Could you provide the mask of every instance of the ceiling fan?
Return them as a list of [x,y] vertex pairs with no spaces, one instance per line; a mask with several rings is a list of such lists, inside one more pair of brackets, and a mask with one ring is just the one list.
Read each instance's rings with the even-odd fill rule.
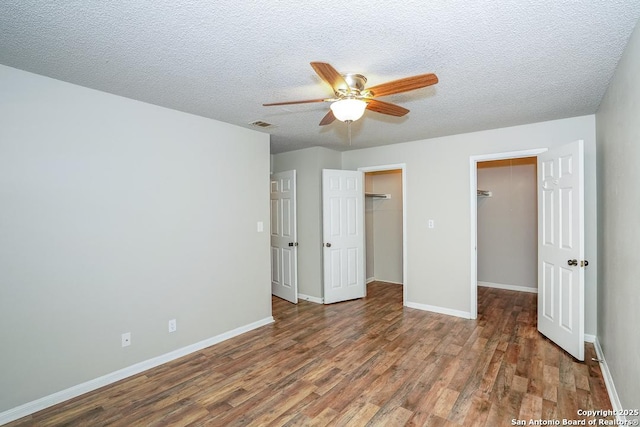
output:
[[272,106],[324,102],[331,102],[330,110],[320,122],[320,126],[328,125],[336,119],[348,123],[358,120],[364,113],[365,109],[384,114],[400,117],[405,115],[410,111],[403,107],[376,99],[380,97],[405,92],[429,86],[438,83],[438,77],[434,74],[424,74],[400,79],[370,87],[365,89],[366,77],[360,74],[351,73],[342,75],[331,64],[320,62],[310,62],[311,66],[321,79],[328,83],[334,91],[335,97],[263,104],[263,106]]

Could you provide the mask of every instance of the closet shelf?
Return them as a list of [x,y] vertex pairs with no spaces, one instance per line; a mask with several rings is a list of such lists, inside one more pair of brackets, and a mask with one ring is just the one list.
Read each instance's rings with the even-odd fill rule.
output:
[[365,192],[365,197],[371,197],[375,199],[391,199],[391,194],[375,193],[371,193]]
[[477,189],[477,196],[480,197],[492,197],[492,192],[490,191]]

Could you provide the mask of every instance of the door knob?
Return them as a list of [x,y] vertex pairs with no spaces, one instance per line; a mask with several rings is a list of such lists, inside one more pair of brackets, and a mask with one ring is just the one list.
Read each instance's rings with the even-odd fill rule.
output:
[[325,243],[326,247],[331,247],[331,243],[326,243],[326,245]]
[[582,260],[584,261],[580,261],[580,265],[581,267],[585,267],[589,265],[589,262],[586,260]]
[[568,260],[568,265],[571,266],[576,266],[578,265],[578,261],[575,259],[571,260]]
[[288,245],[289,247],[293,247],[294,245],[294,243],[293,242],[289,242]]

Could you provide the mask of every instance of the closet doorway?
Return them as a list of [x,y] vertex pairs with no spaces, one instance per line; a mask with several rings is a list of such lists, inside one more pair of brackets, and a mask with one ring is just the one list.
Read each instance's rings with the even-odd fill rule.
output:
[[538,239],[537,182],[537,157],[525,157],[521,158],[477,162],[477,280],[478,286],[488,287],[534,293],[538,292],[537,261]]
[[[478,166],[485,162],[497,162],[502,161],[515,162],[525,158],[532,158],[536,163],[538,155],[547,151],[547,148],[518,151],[474,156],[470,157],[470,198],[471,213],[470,217],[471,241],[471,252],[470,315],[471,319],[477,319],[477,293],[479,277],[479,258],[487,253],[480,254],[479,240],[478,233],[486,233],[479,231],[478,214],[479,209],[485,209],[490,204],[496,205],[495,201],[504,196],[499,194],[501,187],[496,187],[495,191],[490,188],[484,188],[478,184]],[[507,281],[501,276],[493,282],[484,277],[485,284],[500,284],[498,280]],[[532,261],[537,264],[537,252],[533,253]],[[532,231],[537,234],[537,224],[535,224]],[[537,163],[534,168],[537,178]],[[501,283],[505,285],[515,285],[512,283]],[[536,222],[538,217],[536,210],[535,214]],[[495,243],[500,243],[498,239],[494,239]],[[504,265],[497,269],[501,270]],[[537,269],[535,275],[537,279]],[[510,277],[514,273],[510,272]],[[537,290],[537,281],[535,284]]]
[[[480,248],[478,238],[478,207],[477,197],[480,190],[490,191],[493,196],[492,190],[478,187],[478,163],[484,161],[536,157],[537,229],[538,238],[537,259],[538,272],[537,277],[537,324],[539,332],[561,347],[578,360],[584,360],[584,335],[585,321],[584,292],[585,276],[584,268],[588,264],[585,258],[584,201],[584,141],[578,140],[550,148],[470,157],[471,209],[471,318],[477,318],[478,259]],[[506,264],[514,264],[513,260],[507,257]],[[504,264],[498,269],[506,270]]]
[[403,302],[406,302],[406,263],[404,254],[406,253],[405,216],[405,164],[359,168],[365,175],[365,259],[367,283],[374,281],[380,281],[389,283],[393,286],[398,285],[403,286]]

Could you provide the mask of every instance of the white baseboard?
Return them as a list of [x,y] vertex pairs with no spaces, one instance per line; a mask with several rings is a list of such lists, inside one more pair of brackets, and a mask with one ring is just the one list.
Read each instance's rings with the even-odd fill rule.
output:
[[366,283],[368,284],[372,282],[377,281],[392,284],[403,285],[403,283],[389,280],[374,278],[376,277],[374,277],[366,279]]
[[613,410],[619,414],[616,417],[619,423],[618,425],[626,425],[626,416],[620,414],[623,408],[616,390],[614,383],[601,347],[597,336],[594,341],[594,345],[597,357],[600,361],[600,366],[605,384]]
[[324,302],[323,298],[320,298],[303,294],[298,293],[298,300],[303,300],[314,303],[319,304],[323,304]]
[[158,366],[242,334],[260,327],[274,322],[273,316],[268,317],[221,334],[136,364],[71,387],[0,413],[0,425],[5,424],[76,397]]
[[584,334],[584,341],[590,343],[595,343],[597,338],[596,337],[595,335],[588,334]]
[[380,279],[375,279],[380,282],[396,285],[398,285],[402,286],[404,284],[401,282],[392,281],[388,280]]
[[469,319],[471,318],[471,314],[468,312],[461,311],[447,308],[429,305],[417,303],[409,302],[405,302],[405,306],[425,311],[435,312],[436,313],[448,315]]
[[534,293],[538,293],[538,289],[530,287],[515,285],[506,284],[502,284],[487,282],[478,281],[478,286],[493,288],[508,290],[523,292]]

